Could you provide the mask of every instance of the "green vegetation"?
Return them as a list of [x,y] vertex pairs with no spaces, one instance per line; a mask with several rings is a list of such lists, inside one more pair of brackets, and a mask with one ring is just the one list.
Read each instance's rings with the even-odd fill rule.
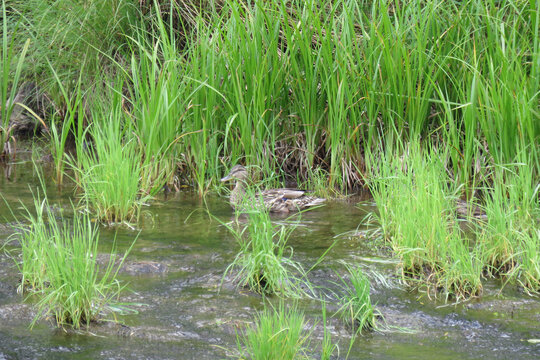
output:
[[[362,1],[257,1],[249,3],[225,0],[196,7],[172,1],[172,14],[165,1],[162,7],[146,3],[139,9],[128,0],[92,1],[85,7],[58,0],[51,6],[43,0],[24,2],[12,0],[5,28],[9,32],[15,29],[13,22],[21,18],[21,28],[33,35],[28,55],[33,67],[25,67],[24,77],[39,73],[58,108],[56,121],[67,123],[67,128],[79,126],[71,117],[71,108],[63,90],[72,98],[82,85],[86,110],[103,103],[103,94],[88,90],[97,83],[124,80],[125,126],[135,129],[124,136],[136,138],[144,148],[143,157],[159,175],[163,170],[166,181],[171,182],[178,164],[202,196],[222,174],[222,161],[260,166],[267,174],[283,169],[306,180],[319,167],[329,172],[327,187],[343,190],[356,187],[366,170],[362,162],[366,152],[376,151],[380,138],[392,148],[394,136],[428,139],[434,133],[449,147],[449,167],[465,192],[473,188],[479,176],[477,162],[486,165],[490,157],[499,164],[512,162],[521,149],[534,149],[531,161],[537,177],[540,158],[535,147],[540,133],[537,108],[538,58],[538,3],[512,0],[503,4],[474,0],[459,3],[443,1],[393,3],[385,0]],[[98,120],[91,112],[83,116],[89,124]],[[22,49],[22,43],[15,42],[14,50]],[[48,38],[62,41],[47,43]],[[71,9],[65,19],[65,8]],[[36,36],[47,33],[52,37]]]
[[[224,191],[219,181],[229,164],[242,164],[251,170],[249,188],[234,222],[224,224],[237,241],[240,249],[222,277],[257,294],[297,299],[319,297],[307,274],[322,262],[332,244],[308,272],[295,258],[288,240],[297,225],[288,219],[276,226],[254,191],[294,181],[324,197],[337,197],[367,186],[376,203],[378,224],[385,242],[399,261],[401,280],[432,297],[458,302],[482,295],[484,278],[495,278],[502,287],[509,283],[536,297],[540,292],[540,91],[540,1],[449,0],[210,0],[196,1],[164,0],[2,0],[0,87],[0,166],[8,160],[15,148],[13,106],[22,106],[45,126],[57,185],[62,188],[74,181],[77,202],[71,220],[59,214],[39,195],[19,227],[21,290],[37,299],[37,314],[33,322],[53,317],[59,327],[79,328],[101,318],[105,313],[124,309],[116,302],[124,286],[116,278],[125,258],[117,255],[114,245],[104,266],[98,264],[99,225],[139,223],[142,208],[160,191],[188,185],[202,198],[212,191]],[[237,341],[238,357],[253,359],[307,359],[309,343],[303,313],[280,304],[279,309],[265,310]],[[358,334],[377,327],[377,313],[371,301],[369,280],[357,264],[350,264],[339,278],[341,293],[336,295],[340,320],[353,325],[349,353]],[[25,82],[33,82],[50,103],[42,120],[15,96]],[[330,359],[338,347],[330,337],[323,301],[321,359]]]
[[331,334],[328,328],[327,323],[326,301],[321,301],[322,305],[322,312],[323,334],[323,340],[321,346],[321,357],[320,355],[321,360],[331,360],[333,353],[337,351],[339,357],[339,348],[336,344],[332,342]]
[[[30,43],[29,39],[25,41],[17,60],[16,58],[15,38],[8,39],[8,34],[7,21],[2,21],[2,29],[1,60],[0,73],[1,77],[0,88],[0,161],[4,161],[9,154],[12,127],[9,120],[14,107],[16,105],[15,100],[17,90],[17,86],[20,80],[23,65]],[[2,2],[2,19],[6,20],[6,5],[4,0]],[[15,70],[13,74],[13,65],[15,65]]]
[[[227,268],[223,277],[230,273],[235,272],[233,280],[241,286],[247,286],[250,290],[260,294],[273,294],[283,297],[297,298],[301,296],[310,296],[312,289],[306,277],[306,273],[301,264],[292,259],[293,251],[292,247],[286,245],[291,232],[296,228],[293,224],[276,226],[272,223],[268,212],[263,205],[259,206],[254,194],[251,193],[249,209],[245,216],[247,216],[247,224],[242,226],[241,214],[237,214],[236,223],[224,224],[237,239],[240,249],[233,262]],[[243,209],[248,209],[245,203]]]
[[[101,120],[93,123],[88,132],[93,140],[92,144],[87,143],[84,138],[77,145],[77,157],[71,161],[75,174],[76,181],[82,191],[81,196],[84,204],[88,204],[98,219],[108,223],[128,221],[136,221],[140,214],[140,207],[156,192],[152,189],[154,183],[147,170],[149,166],[145,161],[138,143],[133,139],[126,140],[124,135],[127,130],[122,127],[123,114],[121,100],[117,91],[109,90],[110,100],[107,105],[95,110],[95,116]],[[117,90],[121,89],[121,84]]]
[[125,258],[119,259],[113,249],[107,262],[103,268],[98,265],[98,254],[99,232],[88,215],[81,215],[75,211],[73,220],[68,220],[54,212],[46,199],[41,201],[38,196],[34,201],[36,214],[34,215],[28,210],[27,219],[30,225],[21,225],[19,238],[21,245],[22,263],[18,265],[22,274],[21,287],[28,292],[38,296],[37,308],[38,312],[33,322],[53,316],[58,327],[68,326],[77,328],[99,319],[106,310],[121,310],[123,306],[117,306],[115,300],[124,288],[116,278],[119,269],[122,265]]
[[305,334],[304,328],[306,325],[303,314],[295,308],[285,308],[283,304],[280,304],[278,309],[266,310],[258,314],[255,324],[248,327],[243,336],[238,336],[238,346],[239,358],[258,360],[283,359],[308,359],[304,352],[308,347],[308,334]]
[[371,159],[369,163],[372,173],[370,187],[379,211],[378,219],[383,229],[384,235],[401,261],[402,273],[405,280],[409,282],[421,281],[428,286],[428,291],[442,289],[446,298],[453,297],[459,299],[480,294],[482,287],[481,280],[482,264],[478,257],[478,249],[470,250],[469,240],[459,226],[457,214],[457,197],[458,185],[449,178],[443,164],[446,155],[437,149],[430,149],[426,155],[422,155],[417,144],[411,144],[407,153],[384,153],[380,159]]
[[48,239],[49,235],[46,223],[46,215],[51,212],[48,208],[49,205],[47,199],[41,200],[38,195],[34,200],[35,216],[28,211],[28,215],[26,219],[31,225],[28,227],[21,226],[21,232],[20,239],[22,259],[18,265],[22,277],[19,292],[28,291],[40,291],[46,282],[45,267],[45,255],[47,242],[42,239]]
[[540,288],[540,264],[538,254],[540,247],[540,239],[538,232],[538,220],[540,216],[540,206],[538,200],[538,195],[540,188],[533,180],[532,168],[525,162],[496,168],[492,187],[488,190],[485,205],[487,220],[479,224],[477,232],[478,242],[483,248],[482,253],[487,272],[492,275],[505,277],[516,280],[522,284],[528,291],[537,292]]
[[370,281],[363,272],[360,267],[355,267],[345,264],[348,273],[349,283],[343,277],[338,275],[342,284],[342,293],[338,297],[340,305],[339,313],[342,319],[352,324],[353,334],[360,333],[364,330],[368,330],[376,328],[375,320],[376,316],[375,310],[371,302],[370,293]]
[[[142,205],[164,187],[179,187],[180,180],[190,184],[201,197],[218,184],[226,164],[239,163],[258,168],[260,178],[295,179],[326,195],[348,192],[367,183],[375,197],[384,234],[402,263],[403,279],[426,288],[429,293],[459,300],[482,293],[481,272],[519,282],[529,291],[538,291],[538,184],[540,177],[539,49],[540,3],[532,1],[401,1],[375,0],[205,1],[194,4],[172,0],[137,2],[128,1],[4,0],[2,10],[2,62],[0,151],[10,138],[9,117],[17,87],[23,79],[36,81],[53,103],[48,122],[58,184],[72,170],[83,202],[99,220],[109,223],[136,222]],[[287,230],[275,231],[261,212],[254,211],[245,230],[235,232],[241,241],[241,252],[235,262],[243,283],[260,292],[293,293],[283,263],[301,274],[300,267],[284,255]],[[488,219],[475,224],[476,237],[462,231],[457,214],[458,198],[485,210]],[[65,154],[72,138],[75,151],[67,158]]]

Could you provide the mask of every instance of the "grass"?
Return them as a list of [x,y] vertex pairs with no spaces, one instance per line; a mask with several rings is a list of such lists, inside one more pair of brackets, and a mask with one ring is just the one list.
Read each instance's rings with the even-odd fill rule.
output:
[[77,329],[101,318],[105,312],[122,310],[122,306],[117,304],[117,297],[125,287],[117,279],[118,272],[131,248],[119,259],[113,247],[108,262],[103,266],[98,265],[99,230],[88,215],[82,215],[75,210],[73,219],[69,220],[55,213],[47,201],[34,197],[35,215],[28,210],[27,218],[29,225],[21,225],[19,239],[21,244],[22,262],[19,266],[22,274],[21,286],[26,291],[37,296],[37,314],[32,322],[32,326],[39,320],[53,317],[57,327],[72,327]]
[[[368,181],[376,198],[384,231],[403,264],[404,277],[418,280],[457,298],[481,293],[480,268],[517,274],[526,267],[529,281],[512,274],[519,281],[534,285],[536,232],[502,218],[503,209],[522,212],[518,202],[498,188],[497,181],[512,181],[510,176],[499,176],[492,167],[527,162],[531,183],[516,186],[533,193],[540,174],[540,125],[538,108],[540,3],[528,1],[423,1],[389,2],[385,0],[353,1],[349,0],[269,1],[204,3],[195,12],[174,0],[169,5],[177,11],[169,15],[159,3],[135,5],[125,0],[81,2],[36,0],[26,1],[12,0],[3,10],[2,62],[0,147],[10,138],[9,115],[18,80],[33,78],[46,90],[56,109],[51,139],[59,183],[64,175],[66,140],[73,133],[78,153],[71,161],[85,202],[104,222],[137,221],[141,204],[166,185],[175,185],[175,175],[187,180],[202,197],[219,181],[225,164],[238,163],[258,167],[262,178],[286,175],[314,186],[319,193],[346,192]],[[478,202],[486,193],[486,209],[493,214],[481,238],[490,246],[471,242],[460,229],[454,212],[457,197]],[[243,253],[263,251],[259,245],[246,242]],[[498,239],[486,235],[490,228],[501,234]],[[527,218],[535,225],[538,221],[538,211]],[[405,150],[403,143],[419,143]]]
[[237,336],[239,358],[246,359],[260,360],[281,359],[287,360],[300,359],[308,359],[304,351],[309,347],[308,334],[306,334],[304,329],[306,325],[304,315],[295,308],[287,308],[281,303],[278,308],[270,310],[268,309],[258,314],[254,324],[248,327],[242,336]]
[[58,185],[62,185],[65,173],[67,142],[70,135],[76,134],[76,137],[80,142],[84,134],[83,125],[84,113],[85,111],[83,101],[84,96],[82,86],[82,80],[79,76],[73,94],[68,93],[64,87],[54,68],[50,68],[57,82],[60,91],[63,95],[66,107],[64,112],[59,114],[55,114],[52,118],[50,126],[50,137],[51,153],[53,160],[55,171],[55,179]]
[[537,252],[540,245],[537,228],[539,215],[538,194],[540,188],[534,183],[531,164],[532,156],[528,155],[522,157],[522,161],[504,166],[498,166],[494,169],[495,173],[493,185],[486,191],[485,210],[488,219],[478,225],[477,236],[478,240],[483,246],[482,256],[488,273],[494,276],[501,276],[521,283],[528,292],[539,292],[540,275]]
[[379,211],[378,218],[384,233],[394,251],[401,261],[402,275],[405,281],[412,283],[419,283],[428,287],[428,293],[443,294],[446,299],[451,298],[461,299],[480,294],[482,287],[481,279],[482,267],[478,249],[471,250],[471,244],[459,226],[457,215],[457,185],[449,179],[441,159],[445,159],[445,154],[436,149],[431,150],[424,156],[416,145],[412,144],[407,152],[395,154],[388,153],[370,163],[373,170],[370,188]]
[[531,233],[521,233],[518,239],[520,251],[519,256],[519,266],[517,274],[518,281],[526,291],[532,294],[535,293],[540,293],[540,257],[538,249],[540,248],[540,232],[537,228],[535,233],[533,229]]
[[339,358],[339,349],[338,345],[332,342],[331,334],[327,326],[327,321],[326,302],[321,300],[322,306],[322,312],[323,334],[323,340],[321,346],[321,354],[320,356],[321,360],[330,360],[337,350]]
[[[220,176],[222,163],[241,161],[247,165],[259,165],[267,175],[281,169],[298,172],[303,181],[319,166],[329,173],[326,187],[343,191],[357,186],[365,172],[365,149],[376,151],[379,142],[397,134],[410,139],[440,135],[449,148],[450,166],[463,191],[470,194],[475,185],[477,161],[485,161],[486,152],[499,163],[508,163],[521,150],[534,147],[540,135],[537,110],[538,56],[538,4],[514,0],[501,5],[492,1],[469,0],[458,4],[446,1],[388,3],[384,0],[362,1],[258,1],[247,3],[225,0],[217,6],[203,6],[190,12],[175,0],[170,3],[178,12],[169,16],[158,4],[143,4],[140,9],[128,1],[96,1],[86,5],[57,1],[52,7],[45,0],[13,1],[11,18],[20,18],[22,28],[33,36],[29,51],[33,66],[24,70],[40,75],[45,83],[54,83],[57,109],[65,109],[66,100],[62,86],[68,94],[76,94],[80,78],[84,88],[92,87],[96,73],[106,73],[113,83],[122,77],[126,86],[124,100],[129,106],[130,119],[125,122],[145,146],[144,155],[151,165],[147,172],[165,173],[166,182],[172,182],[177,161],[202,197]],[[5,35],[15,27],[4,25],[4,42],[15,41],[14,49],[22,49],[21,40]],[[87,94],[89,108],[100,102],[99,97]],[[535,150],[532,164],[538,169],[540,157]],[[515,122],[505,120],[517,113]],[[179,142],[180,135],[191,133]]]
[[360,267],[355,267],[345,264],[346,269],[348,273],[348,281],[343,277],[338,274],[340,280],[342,285],[342,294],[338,296],[340,307],[338,311],[342,319],[352,325],[353,334],[362,333],[362,331],[376,329],[376,312],[371,302],[370,293],[370,281],[363,272]]
[[41,200],[38,194],[34,199],[35,216],[27,210],[27,215],[26,220],[32,225],[28,226],[20,226],[21,262],[17,264],[22,277],[19,292],[30,291],[34,292],[41,290],[46,282],[45,267],[45,254],[47,243],[48,235],[48,231],[46,223],[46,215],[50,214],[49,205],[47,199]]
[[287,246],[287,241],[295,226],[280,225],[276,227],[272,222],[266,208],[257,205],[256,197],[251,197],[251,206],[246,214],[248,223],[243,226],[237,216],[237,224],[224,224],[232,233],[241,247],[233,262],[227,267],[223,279],[229,274],[234,272],[233,281],[237,282],[239,286],[244,286],[257,293],[267,295],[273,294],[282,297],[288,297],[297,298],[301,296],[308,296],[312,289],[306,277],[306,273],[301,264],[292,259],[293,251],[292,247]]
[[115,90],[109,88],[110,102],[105,102],[112,107],[94,108],[94,115],[101,118],[102,122],[94,122],[88,132],[93,142],[88,144],[84,135],[77,141],[77,157],[71,160],[72,167],[75,171],[76,182],[82,191],[81,198],[84,206],[90,207],[95,217],[106,223],[137,222],[141,207],[154,194],[155,184],[146,172],[147,166],[141,150],[135,138],[126,137],[126,130],[122,125],[125,114],[122,109],[121,97],[118,93],[119,89]]
[[19,54],[18,59],[15,55],[16,50],[14,38],[8,39],[8,20],[5,0],[2,0],[2,31],[1,62],[0,73],[2,79],[0,83],[0,161],[4,161],[9,156],[10,150],[11,133],[13,128],[10,119],[14,106],[16,105],[15,100],[19,82],[21,78],[21,73],[25,58],[27,52],[30,44],[30,39],[26,40]]

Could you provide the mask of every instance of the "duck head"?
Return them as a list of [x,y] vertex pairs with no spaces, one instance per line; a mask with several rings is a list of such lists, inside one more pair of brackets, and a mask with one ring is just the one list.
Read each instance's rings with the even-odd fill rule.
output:
[[247,179],[248,175],[247,171],[245,167],[241,165],[235,165],[230,171],[228,175],[221,179],[221,182],[225,182],[231,180],[238,180],[243,181]]

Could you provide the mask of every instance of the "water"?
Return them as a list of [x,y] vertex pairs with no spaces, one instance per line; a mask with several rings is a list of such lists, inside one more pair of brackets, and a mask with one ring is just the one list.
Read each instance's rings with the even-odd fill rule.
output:
[[[207,211],[224,222],[232,220],[232,213],[225,198],[211,196],[204,205],[193,193],[181,193],[162,197],[145,210],[141,224],[142,231],[107,227],[101,229],[101,246],[104,254],[110,249],[115,238],[119,249],[124,250],[137,238],[136,244],[120,279],[129,282],[130,292],[123,292],[122,301],[143,304],[135,307],[139,313],[120,317],[124,325],[104,323],[91,327],[92,334],[68,332],[55,329],[46,321],[39,322],[31,331],[28,327],[34,315],[33,303],[24,301],[16,291],[20,277],[12,260],[2,252],[0,256],[0,359],[26,359],[41,358],[68,359],[222,359],[236,350],[236,336],[263,306],[261,297],[237,288],[226,278],[222,285],[222,273],[235,257],[238,246],[226,228],[209,216]],[[304,214],[288,242],[294,249],[294,258],[309,269],[336,240],[336,245],[326,256],[324,262],[310,273],[310,281],[322,287],[321,292],[330,293],[327,289],[338,290],[336,272],[344,274],[343,261],[362,266],[383,275],[389,286],[377,281],[372,274],[372,298],[387,323],[388,331],[371,333],[358,339],[350,351],[349,359],[535,359],[540,357],[540,345],[526,341],[540,338],[540,304],[537,298],[529,297],[508,285],[501,294],[497,282],[486,282],[483,297],[455,306],[429,299],[423,294],[400,286],[396,273],[397,265],[384,247],[365,233],[360,221],[374,208],[369,203],[356,207],[357,198],[344,201],[330,202],[324,207]],[[19,201],[29,207],[39,182],[30,163],[23,163],[16,166],[10,177],[0,176],[0,191],[16,214],[22,213]],[[307,314],[308,331],[312,331],[310,349],[315,359],[322,336],[321,307],[317,301],[303,300],[297,305]],[[333,340],[338,342],[341,350],[340,358],[345,358],[349,343],[349,327],[336,317],[332,317],[327,321]],[[47,190],[51,202],[58,210],[69,207],[69,200],[74,194],[68,186],[61,191],[49,182]],[[0,208],[0,244],[4,244],[13,232],[11,212],[2,204]],[[329,303],[328,312],[331,316],[337,308],[335,303]],[[283,223],[283,217],[275,216],[274,221]]]

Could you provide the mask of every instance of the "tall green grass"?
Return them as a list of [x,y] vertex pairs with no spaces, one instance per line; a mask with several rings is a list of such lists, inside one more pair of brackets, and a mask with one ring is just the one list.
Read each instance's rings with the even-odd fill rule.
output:
[[[168,14],[156,4],[145,4],[143,14],[127,1],[95,1],[83,10],[78,4],[65,20],[58,15],[70,4],[60,0],[46,10],[44,0],[31,0],[34,10],[20,2],[14,2],[31,34],[54,34],[51,38],[63,40],[50,44],[34,35],[29,52],[34,60],[36,52],[48,47],[35,69],[41,68],[58,85],[47,63],[47,58],[70,95],[77,89],[77,79],[81,77],[84,88],[93,83],[95,72],[106,72],[113,82],[123,77],[126,86],[124,98],[131,120],[124,123],[138,135],[151,176],[164,173],[167,183],[172,183],[176,165],[203,196],[222,175],[223,164],[239,162],[260,166],[264,176],[283,170],[305,180],[317,167],[329,172],[328,187],[343,190],[357,186],[366,170],[365,151],[377,151],[380,141],[393,148],[396,135],[427,142],[442,141],[451,149],[447,165],[470,198],[493,160],[509,164],[517,153],[528,148],[533,154],[534,177],[538,177],[539,157],[536,147],[540,134],[537,106],[539,8],[537,3],[514,0],[504,2],[470,0],[458,3],[440,0],[427,2],[417,0],[397,3],[384,0],[359,1],[256,1],[249,3],[225,0],[214,6],[201,6],[194,15],[175,0],[170,3],[176,13]],[[58,89],[53,97],[59,105],[67,100]],[[77,72],[64,61],[76,57]],[[61,57],[53,53],[57,44],[62,45]],[[100,99],[96,96],[88,102],[89,109]],[[98,37],[88,30],[98,27]]]
[[92,142],[86,143],[85,134],[78,140],[77,151],[77,158],[71,161],[76,175],[76,181],[81,190],[80,196],[85,206],[89,206],[96,218],[108,223],[136,222],[140,214],[141,206],[147,202],[155,192],[154,179],[149,177],[146,169],[148,165],[145,161],[143,152],[140,147],[136,137],[129,133],[129,128],[125,126],[125,114],[122,107],[122,97],[119,92],[122,87],[120,82],[117,88],[108,90],[111,99],[104,99],[105,106],[93,108],[93,115],[100,120],[94,122],[88,131]]
[[413,283],[419,282],[419,286],[427,286],[428,292],[436,295],[441,293],[446,299],[453,298],[459,299],[480,294],[482,287],[481,279],[482,265],[478,248],[474,248],[459,226],[457,215],[457,193],[459,188],[448,176],[443,163],[446,154],[435,149],[429,150],[422,154],[418,145],[413,144],[405,153],[396,153],[388,152],[379,159],[369,162],[372,169],[370,187],[379,211],[378,218],[384,233],[394,251],[401,261],[402,272],[404,280]]
[[16,55],[15,36],[8,37],[8,24],[9,20],[7,16],[5,0],[2,0],[2,32],[1,59],[0,74],[2,79],[0,83],[0,161],[4,160],[9,154],[12,126],[10,119],[13,109],[16,104],[15,99],[21,77],[21,73],[25,59],[30,43],[30,39],[26,39],[17,59]]
[[[93,84],[95,78],[101,76],[104,70],[108,73],[117,73],[112,59],[123,61],[123,49],[126,45],[126,36],[131,36],[132,25],[138,21],[139,14],[133,2],[126,0],[103,0],[74,2],[67,0],[9,0],[12,16],[20,21],[18,31],[31,38],[31,45],[28,52],[28,60],[25,64],[26,77],[33,78],[41,87],[47,91],[47,95],[54,103],[57,111],[63,112],[65,105],[64,89],[68,95],[75,92],[78,86],[78,79],[82,80],[84,90]],[[64,90],[59,87],[56,76],[61,79]]]
[[497,276],[501,276],[521,283],[527,291],[536,292],[540,290],[540,276],[538,258],[538,251],[540,247],[540,240],[538,232],[538,220],[540,216],[540,207],[538,202],[539,186],[534,180],[533,174],[533,168],[529,165],[534,156],[529,155],[521,155],[522,162],[498,166],[494,169],[493,184],[486,192],[485,208],[487,219],[478,225],[477,238],[483,247],[482,256],[488,273]]

